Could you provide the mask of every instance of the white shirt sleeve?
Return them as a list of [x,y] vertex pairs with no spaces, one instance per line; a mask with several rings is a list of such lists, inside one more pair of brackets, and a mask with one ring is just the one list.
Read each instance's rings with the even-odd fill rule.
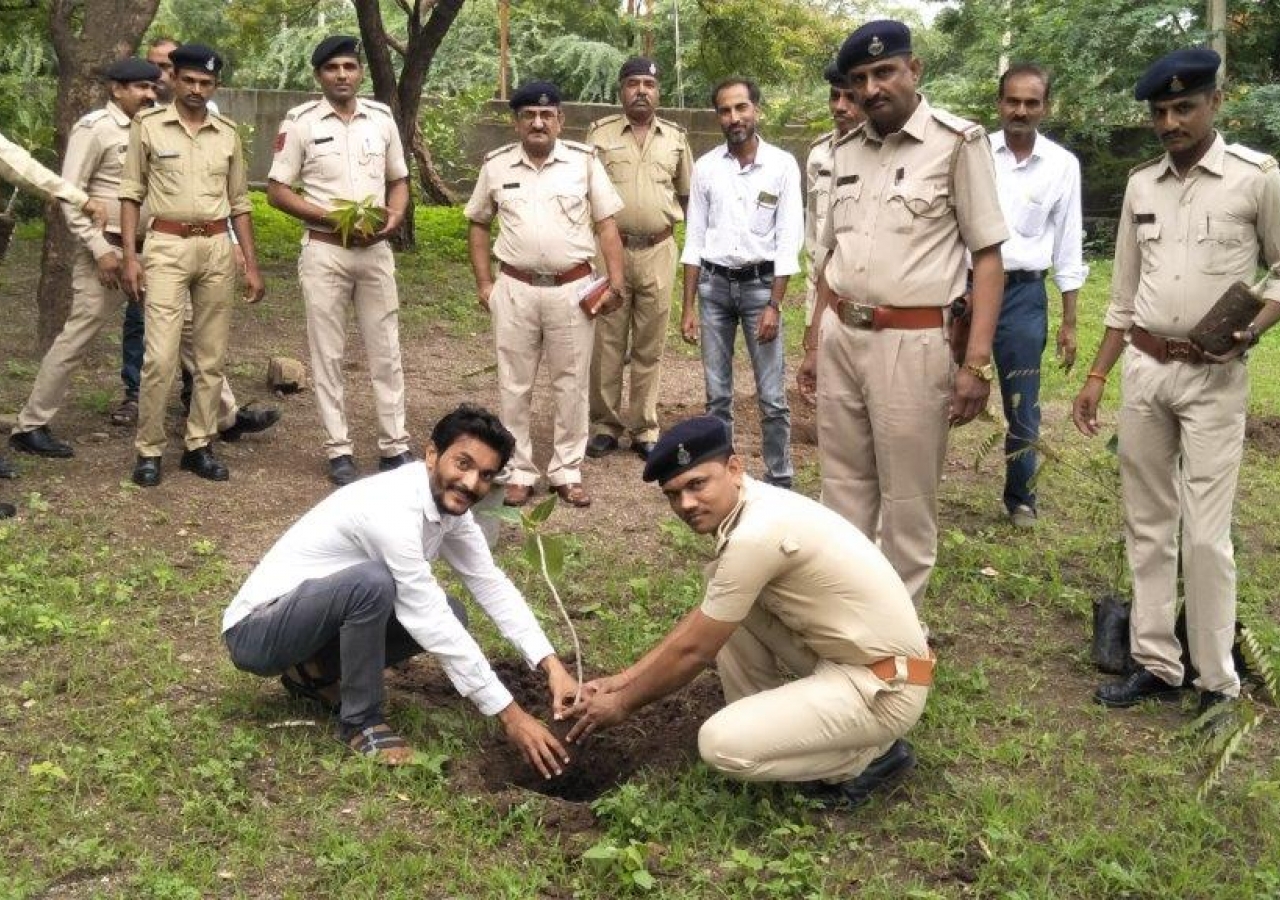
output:
[[1081,179],[1079,162],[1074,155],[1068,154],[1064,168],[1064,186],[1063,201],[1055,212],[1053,258],[1054,280],[1061,292],[1077,290],[1084,284],[1090,268],[1083,262],[1082,237]]
[[686,216],[686,227],[684,247],[681,258],[681,263],[687,265],[700,265],[705,238],[709,205],[709,199],[707,195],[707,173],[703,165],[695,164]]
[[795,158],[788,152],[779,149],[780,161],[784,168],[778,212],[775,223],[776,254],[774,261],[774,276],[789,276],[800,272],[798,256],[803,242],[804,223],[799,168]]

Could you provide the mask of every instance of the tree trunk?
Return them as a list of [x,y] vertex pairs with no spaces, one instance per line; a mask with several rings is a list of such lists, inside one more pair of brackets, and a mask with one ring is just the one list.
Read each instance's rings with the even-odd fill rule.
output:
[[[133,53],[155,14],[159,0],[52,0],[49,14],[50,34],[59,65],[58,88],[55,109],[55,150],[61,159],[71,130],[82,115],[106,100],[96,73],[110,63]],[[77,247],[57,203],[46,205],[42,271],[37,296],[37,335],[40,352],[46,350],[61,329],[71,302],[71,272]]]
[[418,164],[420,187],[429,205],[453,205],[457,203],[457,198],[436,170],[428,147],[422,137],[421,128],[415,128],[412,145],[412,153]]

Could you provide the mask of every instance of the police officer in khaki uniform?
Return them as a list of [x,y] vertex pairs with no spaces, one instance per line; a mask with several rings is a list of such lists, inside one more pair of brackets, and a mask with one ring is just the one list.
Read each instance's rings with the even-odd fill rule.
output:
[[[912,53],[910,30],[899,21],[871,21],[848,36],[836,59],[868,121],[835,144],[831,204],[821,243],[830,254],[820,277],[817,309],[804,341],[805,357],[798,375],[800,390],[816,395],[823,501],[876,541],[902,577],[919,609],[937,553],[937,500],[949,425],[965,424],[985,408],[992,376],[991,347],[1004,283],[999,244],[1008,237],[997,194],[991,150],[982,127],[932,107],[916,90],[923,65]],[[966,290],[966,251],[972,255],[972,325],[961,368],[956,371],[945,339],[946,308]]]
[[1234,281],[1252,282],[1259,256],[1272,268],[1280,261],[1280,173],[1275,159],[1237,144],[1227,144],[1213,126],[1223,96],[1215,83],[1221,57],[1209,48],[1178,50],[1157,61],[1136,85],[1135,99],[1148,102],[1153,125],[1167,152],[1132,171],[1123,202],[1105,335],[1072,411],[1076,425],[1086,436],[1099,433],[1098,407],[1110,370],[1120,360],[1122,401],[1118,417],[1119,455],[1128,560],[1134,577],[1129,646],[1139,668],[1124,681],[1099,687],[1094,698],[1107,707],[1128,707],[1149,698],[1176,698],[1185,677],[1175,631],[1180,550],[1190,659],[1196,669],[1201,713],[1238,696],[1240,683],[1232,658],[1236,603],[1236,574],[1230,530],[1245,430],[1249,379],[1243,354],[1280,316],[1280,284],[1273,280],[1263,293],[1265,305],[1248,326],[1234,334],[1235,346],[1221,357],[1206,356],[1187,340],[1188,333]]
[[705,415],[679,423],[662,436],[645,465],[644,481],[658,481],[673,510],[695,533],[715,535],[716,549],[704,598],[655,648],[621,673],[583,685],[583,699],[569,714],[581,717],[567,737],[569,742],[625,719],[628,714],[690,682],[714,658],[728,705],[703,724],[698,739],[702,759],[718,772],[739,780],[801,782],[821,799],[843,806],[857,806],[879,787],[911,770],[916,758],[904,736],[922,714],[935,667],[919,619],[901,579],[868,538],[834,512],[797,493],[750,479],[733,450],[728,424]]
[[827,255],[820,242],[830,205],[831,178],[834,144],[863,121],[864,117],[848,85],[846,77],[833,60],[824,71],[824,78],[829,84],[828,107],[833,120],[834,128],[811,142],[805,169],[806,200],[804,241],[807,260],[806,287],[806,327],[812,322],[817,296],[817,278]]
[[[193,313],[194,387],[180,467],[212,481],[228,479],[228,469],[215,456],[210,445],[218,432],[217,409],[233,301],[235,274],[230,242],[226,237],[228,215],[245,256],[246,299],[252,303],[261,300],[265,287],[257,265],[242,148],[234,121],[207,111],[223,60],[209,47],[190,43],[173,50],[175,103],[167,107],[145,111],[134,118],[120,191],[125,291],[145,304],[146,340],[133,482],[147,488],[161,482],[161,456],[165,444],[164,409],[177,369],[185,303],[189,292]],[[146,201],[152,215],[142,263],[136,251],[141,206]]]
[[[596,121],[587,131],[586,142],[596,147],[600,158],[625,205],[616,217],[623,244],[626,279],[622,308],[597,322],[591,367],[590,418],[593,435],[587,446],[587,456],[601,457],[618,449],[621,434],[628,433],[631,448],[644,459],[659,435],[657,412],[662,354],[664,350],[678,253],[672,227],[683,218],[692,176],[692,156],[683,127],[655,116],[659,100],[658,67],[649,59],[635,56],[621,67],[618,87],[623,113]],[[630,346],[630,397],[625,418],[622,412],[623,367]]]
[[[493,317],[502,421],[517,438],[503,503],[514,507],[528,503],[540,473],[533,460],[530,426],[532,391],[540,360],[545,356],[553,394],[553,450],[546,474],[549,485],[565,503],[582,508],[591,503],[582,481],[581,466],[588,439],[588,385],[595,319],[580,308],[579,300],[595,286],[610,292],[598,312],[607,314],[618,308],[625,285],[622,248],[614,216],[623,206],[593,146],[559,139],[563,118],[560,93],[555,84],[534,81],[517,89],[509,100],[519,141],[490,152],[486,157],[464,215],[470,220],[469,250],[480,302]],[[490,257],[490,230],[495,217],[501,226],[493,252],[501,265],[495,282]],[[607,281],[592,281],[597,240],[607,271]]]
[[[344,405],[343,363],[348,311],[353,305],[363,338],[373,387],[378,426],[379,471],[387,471],[413,459],[406,430],[404,384],[398,328],[398,301],[393,253],[385,239],[400,227],[409,200],[408,170],[396,124],[388,106],[356,96],[363,77],[358,38],[336,34],[319,42],[310,59],[324,97],[290,109],[276,138],[274,160],[269,174],[268,201],[274,206],[301,220],[306,227],[298,269],[305,304],[315,393],[326,438],[330,481],[341,486],[358,479]],[[354,234],[345,242],[332,215],[338,204],[364,201],[371,196],[387,215],[381,227],[369,236]]]

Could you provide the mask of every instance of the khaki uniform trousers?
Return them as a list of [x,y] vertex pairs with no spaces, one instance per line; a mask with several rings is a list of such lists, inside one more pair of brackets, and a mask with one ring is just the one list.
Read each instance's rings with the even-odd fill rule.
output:
[[[596,321],[590,377],[590,420],[593,433],[620,437],[625,431],[635,441],[656,441],[659,436],[657,409],[660,385],[660,368],[667,335],[678,251],[674,237],[655,246],[641,249],[624,249],[626,283],[622,307]],[[629,336],[630,340],[630,394],[627,415],[622,414],[623,369]]]
[[138,430],[135,445],[140,456],[161,456],[165,445],[165,408],[179,364],[182,335],[189,301],[191,310],[193,391],[184,440],[187,451],[206,446],[216,438],[219,428],[219,403],[224,384],[222,369],[226,351],[234,299],[235,281],[231,244],[225,235],[185,238],[153,232],[147,236],[143,257],[146,278],[145,319],[145,352],[140,389]]
[[839,781],[855,777],[912,728],[923,712],[929,689],[924,686],[887,684],[863,666],[841,664],[819,658],[776,617],[757,605],[721,649],[716,662],[728,705],[705,722],[699,732],[699,751],[705,763],[728,777],[748,781]]
[[1182,684],[1181,648],[1175,634],[1179,524],[1190,658],[1198,672],[1197,688],[1237,696],[1240,684],[1232,659],[1236,613],[1236,572],[1230,530],[1234,499],[1243,450],[1248,389],[1247,365],[1240,361],[1219,365],[1160,362],[1130,346],[1123,357],[1122,403],[1118,418],[1119,455],[1127,551],[1133,578],[1131,649],[1134,660],[1170,684]]
[[877,543],[910,592],[915,607],[920,610],[937,552],[937,496],[945,458],[953,366],[943,329],[873,331],[846,327],[831,310],[826,310],[818,358],[817,424],[821,473],[821,500]]
[[546,475],[551,486],[582,482],[581,467],[588,438],[588,387],[595,322],[579,310],[577,294],[583,280],[556,287],[536,287],[500,274],[490,297],[498,370],[501,419],[517,440],[510,464],[510,484],[532,486],[540,475],[533,459],[531,432],[532,394],[539,364],[545,355],[552,396],[553,448]]
[[345,410],[343,365],[347,334],[348,309],[353,306],[363,341],[373,389],[377,422],[379,455],[387,458],[409,451],[409,437],[405,427],[405,394],[398,325],[398,298],[393,251],[385,241],[366,248],[347,248],[310,240],[302,246],[298,265],[299,279],[307,313],[307,327],[315,394],[326,439],[324,446],[328,459],[353,454]]

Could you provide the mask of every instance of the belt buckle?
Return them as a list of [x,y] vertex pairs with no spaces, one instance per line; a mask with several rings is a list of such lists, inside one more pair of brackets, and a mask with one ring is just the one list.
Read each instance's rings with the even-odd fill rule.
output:
[[1188,342],[1181,342],[1170,340],[1166,340],[1165,346],[1167,359],[1179,361],[1190,361],[1192,358],[1192,345]]
[[558,286],[558,276],[554,274],[537,272],[532,272],[530,279],[530,285],[538,287],[553,287]]
[[648,238],[646,235],[627,233],[622,234],[624,246],[629,249],[639,248],[643,249],[649,245]]
[[847,300],[842,306],[842,313],[841,317],[845,324],[853,327],[867,329],[873,328],[875,307],[856,304]]
[[205,237],[209,236],[209,224],[205,222],[200,222],[196,223],[186,223],[187,237]]

